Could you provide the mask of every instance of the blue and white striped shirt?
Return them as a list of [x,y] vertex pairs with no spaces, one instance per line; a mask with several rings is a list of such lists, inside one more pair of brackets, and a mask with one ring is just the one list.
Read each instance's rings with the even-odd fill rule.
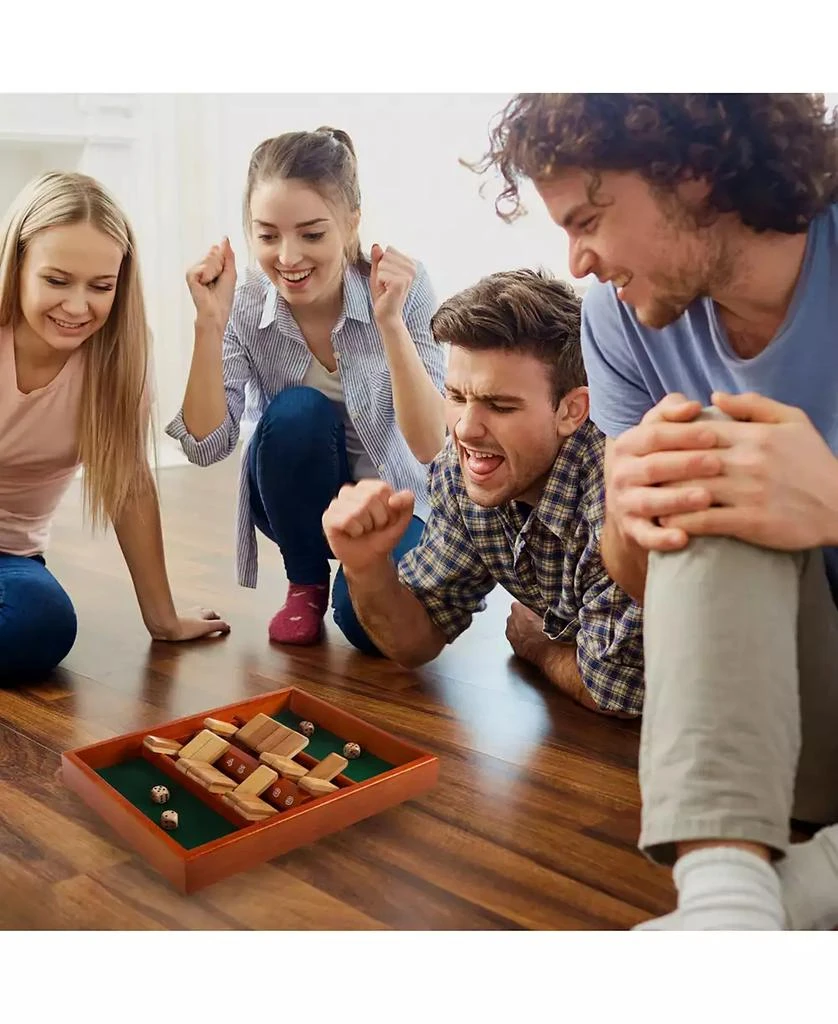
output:
[[[255,425],[273,398],[282,390],[301,385],[313,357],[287,303],[260,268],[251,271],[237,290],[223,342],[223,372],[228,412],[223,424],[200,442],[190,434],[184,422],[182,408],[166,429],[167,434],[180,442],[189,462],[205,466],[226,458],[236,447],[242,415],[246,424]],[[410,489],[416,497],[415,514],[425,521],[429,514],[427,468],[414,457],[396,423],[389,366],[374,318],[368,277],[353,264],[345,271],[343,309],[332,332],[333,349],[340,371],[348,414],[367,453],[381,475],[395,490]],[[433,383],[442,391],[444,378],[444,352],[432,336],[429,323],[437,305],[427,272],[421,264],[417,264],[416,276],[404,304],[404,321]],[[237,508],[236,571],[240,586],[256,587],[258,568],[256,533],[251,514],[247,443],[242,458]]]

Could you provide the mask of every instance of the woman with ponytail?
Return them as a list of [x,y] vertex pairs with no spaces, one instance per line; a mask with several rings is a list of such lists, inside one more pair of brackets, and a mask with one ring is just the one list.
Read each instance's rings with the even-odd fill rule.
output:
[[[280,548],[289,584],[285,602],[269,624],[269,637],[276,642],[300,645],[318,643],[329,598],[331,553],[321,527],[322,514],[343,485],[364,478],[379,478],[416,494],[416,514],[395,557],[417,544],[428,514],[427,467],[442,447],[445,435],[443,397],[444,358],[429,329],[436,304],[425,268],[394,249],[375,245],[366,257],[359,242],[360,196],[355,152],[348,134],[324,127],[312,132],[290,132],[262,142],[251,155],[244,195],[244,228],[256,265],[237,289],[235,258],[227,238],[186,274],[196,311],[193,357],[182,409],[168,429],[194,464],[207,465],[227,457],[235,448],[243,415],[256,427],[243,454],[237,512],[237,567],[239,584],[254,588],[257,578],[256,528]],[[356,621],[343,573],[338,572],[333,593],[334,618],[351,643],[370,654],[378,653]]]

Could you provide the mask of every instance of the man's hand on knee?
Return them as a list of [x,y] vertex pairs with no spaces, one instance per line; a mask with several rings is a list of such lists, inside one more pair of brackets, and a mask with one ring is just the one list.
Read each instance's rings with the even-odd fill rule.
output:
[[686,545],[689,535],[676,524],[662,525],[661,519],[700,511],[710,507],[710,496],[703,484],[706,478],[716,476],[720,470],[716,436],[708,423],[696,419],[702,408],[700,402],[687,400],[682,394],[670,394],[645,415],[640,424],[616,438],[609,461],[606,484],[606,505],[618,531],[645,550],[678,550]]
[[705,508],[662,515],[661,524],[666,529],[679,529],[690,535],[721,535],[780,550],[804,550],[838,543],[838,461],[807,416],[800,409],[754,394],[733,395],[715,394],[714,405],[731,418],[703,423],[717,436],[717,448],[713,451],[720,464],[717,475],[699,481],[711,500]]

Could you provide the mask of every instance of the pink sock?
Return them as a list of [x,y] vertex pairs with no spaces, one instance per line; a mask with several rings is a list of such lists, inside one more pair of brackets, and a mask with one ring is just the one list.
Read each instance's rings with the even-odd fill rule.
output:
[[285,603],[272,619],[269,625],[269,636],[271,640],[278,643],[302,645],[312,645],[319,641],[322,631],[322,621],[328,605],[329,589],[328,584],[316,585],[307,585],[290,583],[288,595]]

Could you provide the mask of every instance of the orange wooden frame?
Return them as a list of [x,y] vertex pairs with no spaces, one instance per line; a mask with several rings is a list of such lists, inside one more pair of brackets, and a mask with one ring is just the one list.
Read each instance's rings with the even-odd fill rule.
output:
[[[433,788],[438,780],[438,758],[317,697],[291,686],[283,689],[66,752],[61,756],[64,782],[179,891],[190,893],[353,824]],[[230,721],[235,717],[249,718],[261,712],[273,716],[285,708],[339,736],[351,736],[364,750],[395,766],[388,771],[361,782],[353,782],[342,775],[335,779],[339,790],[304,802],[261,821],[247,825],[219,799],[175,768],[171,758],[146,752],[142,738],[150,734],[183,742],[201,728],[206,717]],[[98,775],[97,770],[137,756],[146,756],[185,788],[239,827],[236,832],[187,851]],[[305,763],[316,763],[303,752],[298,758]]]

